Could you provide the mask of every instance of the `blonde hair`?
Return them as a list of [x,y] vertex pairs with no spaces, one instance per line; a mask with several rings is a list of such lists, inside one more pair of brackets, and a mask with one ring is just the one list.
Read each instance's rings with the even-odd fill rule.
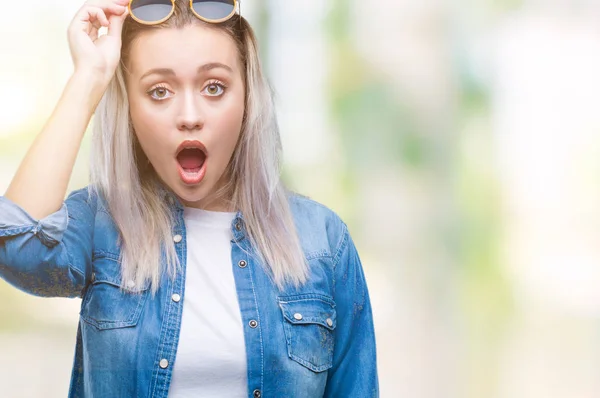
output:
[[307,280],[309,271],[296,230],[288,199],[292,193],[285,188],[281,179],[281,142],[270,88],[262,71],[254,32],[246,20],[237,14],[225,23],[211,25],[199,20],[187,8],[190,3],[176,0],[176,11],[166,22],[155,26],[144,26],[128,18],[123,26],[121,63],[95,112],[92,143],[90,185],[93,191],[104,200],[120,234],[121,272],[122,281],[134,281],[134,290],[142,290],[150,284],[154,295],[159,287],[164,261],[169,275],[174,278],[181,269],[172,235],[174,220],[169,205],[161,194],[161,182],[141,149],[130,120],[125,76],[131,44],[141,32],[150,29],[181,28],[190,24],[202,24],[226,32],[236,43],[243,68],[246,89],[245,112],[241,134],[230,163],[224,173],[225,183],[215,195],[229,200],[231,206],[242,213],[247,234],[261,261],[279,289],[290,283],[297,287]]

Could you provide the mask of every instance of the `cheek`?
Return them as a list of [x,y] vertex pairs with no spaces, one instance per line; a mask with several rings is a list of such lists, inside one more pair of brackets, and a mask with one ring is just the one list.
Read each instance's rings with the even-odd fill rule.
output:
[[218,120],[219,127],[215,129],[221,133],[216,138],[221,149],[220,154],[223,157],[222,162],[227,163],[232,155],[238,140],[241,134],[242,123],[243,119],[243,105],[234,108],[230,108],[226,115],[222,115]]
[[224,137],[229,143],[235,145],[240,135],[242,126],[245,105],[244,102],[244,95],[242,91],[239,91],[232,99],[228,106],[223,108],[225,112],[217,119],[220,126],[219,130],[225,132],[226,137]]
[[161,119],[159,116],[148,107],[134,101],[130,101],[130,114],[135,133],[142,147],[148,156],[152,156],[159,152],[159,148],[165,143],[161,139],[163,135],[158,132],[163,131]]

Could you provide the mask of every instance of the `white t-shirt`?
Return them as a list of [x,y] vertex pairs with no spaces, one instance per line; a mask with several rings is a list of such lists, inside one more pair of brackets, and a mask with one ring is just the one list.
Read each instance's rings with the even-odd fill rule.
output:
[[231,212],[217,212],[185,207],[184,216],[187,239],[187,258],[185,288],[181,331],[169,394],[169,398],[199,398],[206,397],[217,398],[221,397],[234,398],[247,396],[247,369],[245,345],[241,316],[231,262],[231,224],[236,214]]

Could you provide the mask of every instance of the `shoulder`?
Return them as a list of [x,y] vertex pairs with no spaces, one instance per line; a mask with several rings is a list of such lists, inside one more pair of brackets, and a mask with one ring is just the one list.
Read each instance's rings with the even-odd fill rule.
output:
[[100,197],[97,190],[95,189],[93,185],[86,185],[86,186],[70,191],[70,192],[64,201],[69,209],[84,206],[88,207],[95,212],[98,208],[100,200],[99,199]]
[[334,259],[338,257],[340,252],[349,239],[349,235],[347,225],[337,213],[329,207],[306,196],[296,193],[292,193],[289,197],[289,204],[303,249],[308,257],[329,256]]

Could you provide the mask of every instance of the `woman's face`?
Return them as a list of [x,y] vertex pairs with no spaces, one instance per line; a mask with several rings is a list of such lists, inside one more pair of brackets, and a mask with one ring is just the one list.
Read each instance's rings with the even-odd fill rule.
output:
[[221,178],[229,163],[240,134],[244,112],[245,91],[238,51],[233,40],[222,31],[201,26],[194,25],[179,29],[160,29],[143,32],[132,45],[128,66],[127,87],[132,122],[141,147],[162,181],[181,198],[185,206],[221,211],[228,210],[222,201],[208,201],[207,196],[223,184]]

